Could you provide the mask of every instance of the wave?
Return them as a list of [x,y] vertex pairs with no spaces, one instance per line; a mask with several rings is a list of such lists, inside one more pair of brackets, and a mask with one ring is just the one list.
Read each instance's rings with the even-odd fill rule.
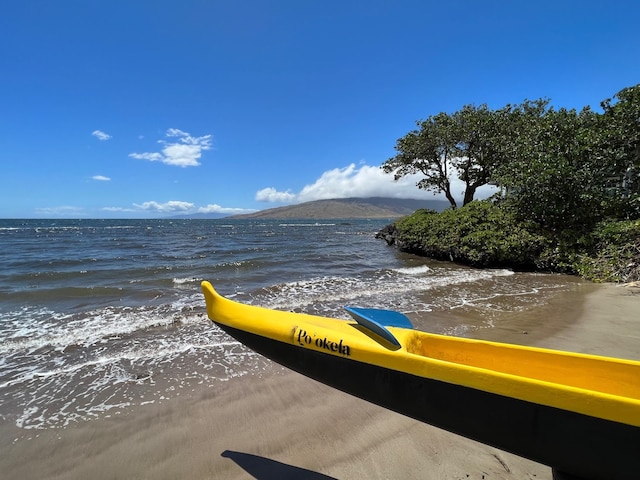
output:
[[397,268],[392,270],[402,274],[409,275],[421,275],[427,273],[431,271],[430,267],[426,265],[421,265],[419,266],[411,267]]
[[[161,343],[155,342],[144,345],[135,345],[128,348],[121,348],[114,352],[100,354],[94,358],[84,361],[66,364],[62,366],[53,365],[49,368],[30,368],[6,381],[0,383],[0,389],[22,384],[37,379],[44,379],[72,375],[81,370],[86,369],[94,370],[104,366],[116,364],[120,362],[135,363],[141,361],[163,361],[196,349],[207,349],[217,347],[228,347],[239,344],[235,341],[229,341],[223,336],[220,340],[215,342],[207,341],[203,338],[195,339],[191,342],[172,342],[167,339]],[[128,373],[113,379],[116,383],[141,380],[141,375]]]
[[251,302],[260,303],[269,308],[338,315],[345,318],[342,307],[350,303],[371,308],[394,308],[401,311],[415,311],[420,310],[429,311],[436,305],[452,307],[452,303],[446,296],[438,295],[432,298],[431,303],[422,303],[417,299],[422,293],[439,288],[449,288],[457,285],[490,280],[497,277],[506,277],[514,274],[509,270],[499,269],[495,270],[447,269],[446,273],[421,266],[409,269],[409,273],[397,271],[400,269],[384,270],[356,277],[348,277],[328,276],[278,284],[251,298]]
[[55,312],[45,308],[28,308],[3,314],[2,328],[3,340],[0,344],[0,354],[6,355],[17,351],[34,352],[46,348],[62,351],[75,345],[84,348],[103,343],[111,338],[126,336],[154,328],[171,327],[179,318],[180,324],[185,324],[202,321],[195,310],[194,297],[187,297],[181,301],[150,307],[114,307],[110,306],[77,314]]
[[268,362],[230,338],[206,318],[201,294],[184,296],[172,303],[148,309],[132,308],[107,308],[94,310],[86,315],[67,315],[44,309],[27,308],[12,313],[14,320],[0,317],[0,325],[6,334],[12,327],[13,331],[0,345],[0,410],[2,417],[25,429],[63,427],[71,422],[91,420],[109,411],[162,401],[191,390],[197,385],[212,385],[239,376],[259,373],[269,366]]
[[202,282],[203,278],[192,277],[188,277],[186,278],[173,278],[172,280],[173,284],[177,285],[181,285],[194,283],[198,283]]
[[334,226],[337,224],[333,223],[322,223],[316,222],[314,223],[279,223],[278,226],[281,227],[317,227]]

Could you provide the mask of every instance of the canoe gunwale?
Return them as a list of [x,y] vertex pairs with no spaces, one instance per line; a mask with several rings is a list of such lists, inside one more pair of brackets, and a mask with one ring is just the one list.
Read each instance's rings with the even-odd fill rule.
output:
[[262,307],[237,303],[219,295],[208,282],[203,282],[209,317],[217,323],[238,328],[300,347],[341,356],[342,352],[327,347],[331,345],[348,344],[349,358],[403,372],[456,384],[557,408],[640,427],[640,398],[634,398],[506,372],[474,365],[452,358],[438,358],[438,354],[429,356],[415,352],[418,348],[412,345],[415,341],[428,342],[432,339],[440,343],[454,344],[458,351],[493,348],[515,351],[516,355],[528,353],[548,355],[551,361],[567,358],[578,361],[601,360],[616,365],[629,365],[640,373],[640,362],[602,357],[586,354],[551,350],[538,347],[528,347],[474,339],[451,337],[395,327],[387,327],[401,343],[401,349],[392,349],[381,339],[366,331],[362,331],[356,322],[267,309]]

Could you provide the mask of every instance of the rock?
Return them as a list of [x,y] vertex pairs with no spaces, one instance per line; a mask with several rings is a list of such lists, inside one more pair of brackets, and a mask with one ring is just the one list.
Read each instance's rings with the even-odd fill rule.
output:
[[397,229],[395,224],[390,224],[385,227],[376,234],[375,237],[377,239],[382,239],[386,241],[387,245],[392,246],[396,244],[397,236]]

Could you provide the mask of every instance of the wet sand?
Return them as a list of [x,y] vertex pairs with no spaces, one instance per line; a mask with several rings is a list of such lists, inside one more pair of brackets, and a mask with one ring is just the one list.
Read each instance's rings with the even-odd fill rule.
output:
[[[157,405],[139,407],[116,417],[96,420],[57,430],[26,431],[5,423],[0,426],[0,471],[5,479],[252,479],[266,480],[291,478],[300,479],[551,479],[551,470],[547,467],[415,421],[339,392],[294,373],[287,372],[261,378],[245,377]],[[480,329],[473,335],[488,339],[622,357],[640,359],[640,287],[584,284],[575,291],[558,295],[546,305],[529,311],[506,314],[495,328]]]

